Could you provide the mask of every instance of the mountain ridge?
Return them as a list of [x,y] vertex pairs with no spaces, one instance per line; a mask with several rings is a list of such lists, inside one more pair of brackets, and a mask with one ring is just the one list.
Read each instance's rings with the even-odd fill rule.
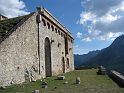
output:
[[75,67],[79,67],[81,64],[86,62],[90,59],[94,57],[98,54],[100,50],[96,50],[94,51],[90,51],[89,53],[81,55],[75,54],[74,55],[74,59],[75,65],[74,63]]
[[100,51],[99,52],[97,55],[89,59],[85,62],[80,65],[82,66],[99,66],[101,65],[107,68],[107,70],[115,70],[123,74],[124,76],[124,35],[120,35],[122,36],[117,37],[109,47],[105,48]]

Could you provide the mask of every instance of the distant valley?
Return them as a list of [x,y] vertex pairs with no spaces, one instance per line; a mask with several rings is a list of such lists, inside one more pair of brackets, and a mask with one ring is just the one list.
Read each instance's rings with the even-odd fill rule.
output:
[[74,55],[74,59],[75,65],[74,63],[75,67],[78,67],[83,66],[81,65],[85,63],[92,58],[94,58],[100,51],[101,50],[97,50],[95,51],[91,51],[87,54],[81,55],[76,54]]
[[74,55],[75,61],[75,65],[76,67],[85,66],[99,66],[101,65],[107,68],[107,70],[109,70],[113,69],[123,74],[124,76],[124,35],[122,35],[120,36],[114,40],[112,44],[108,47],[101,50],[94,51],[87,53],[89,54],[79,55]]

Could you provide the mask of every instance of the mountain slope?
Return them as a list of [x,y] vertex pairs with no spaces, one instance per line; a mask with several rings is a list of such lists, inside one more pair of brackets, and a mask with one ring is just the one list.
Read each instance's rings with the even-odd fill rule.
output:
[[79,67],[81,64],[86,62],[90,59],[96,56],[99,52],[99,50],[95,50],[97,51],[92,51],[87,54],[81,55],[76,55],[75,53],[74,58],[74,63],[75,67]]
[[86,63],[81,65],[89,66],[99,66],[101,65],[105,67],[110,70],[110,69],[114,69],[122,73],[123,75],[124,73],[124,35],[120,36],[114,40],[114,42],[108,47],[100,51],[98,55],[97,55],[93,58],[87,61],[87,63],[85,62]]

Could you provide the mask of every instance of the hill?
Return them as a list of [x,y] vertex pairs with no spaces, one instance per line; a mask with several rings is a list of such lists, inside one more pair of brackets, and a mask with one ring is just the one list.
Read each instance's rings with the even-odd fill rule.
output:
[[82,65],[82,63],[84,63],[88,61],[90,59],[96,56],[99,52],[99,50],[95,50],[97,51],[91,51],[87,54],[81,55],[75,54],[74,57],[74,63],[75,67],[78,67]]
[[123,74],[124,76],[124,35],[122,35],[120,36],[114,40],[112,44],[108,47],[104,49],[103,49],[94,57],[90,59],[86,62],[83,64],[82,62],[82,65],[89,66],[99,66],[101,65],[105,67],[109,70],[113,69]]

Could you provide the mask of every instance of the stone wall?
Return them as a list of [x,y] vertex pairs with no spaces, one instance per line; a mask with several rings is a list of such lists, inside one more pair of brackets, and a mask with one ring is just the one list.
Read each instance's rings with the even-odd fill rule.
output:
[[[64,57],[65,61],[65,65],[66,67],[66,62],[68,57],[69,59],[69,68],[65,67],[66,68],[66,71],[64,72],[68,72],[74,70],[74,66],[73,51],[73,43],[70,41],[68,41],[69,47],[70,48],[69,53],[67,56],[65,53],[65,37],[60,34],[60,36],[58,32],[56,33],[55,29],[53,32],[51,26],[50,28],[49,30],[47,26],[48,25],[44,26],[42,21],[39,25],[40,26],[39,30],[40,28],[40,50],[41,55],[40,59],[42,59],[41,62],[42,65],[41,65],[43,76],[45,76],[45,61],[44,57],[45,59],[44,54],[45,56],[44,44],[45,42],[44,41],[47,36],[51,42],[51,53],[52,69],[52,75],[56,75],[64,73],[63,72],[63,68],[62,64],[63,66],[62,58]],[[49,22],[50,24],[51,25],[55,26],[53,27],[58,29],[53,23],[49,21],[50,20],[52,21],[57,25],[58,25],[60,24],[55,21],[52,20],[54,20],[54,19],[45,13],[45,16],[49,17],[49,20],[47,18],[46,20],[43,16],[42,18],[45,19],[46,23]],[[60,46],[57,45],[60,43]],[[53,41],[55,42],[52,42]]]
[[0,21],[8,19],[7,17],[0,15]]
[[[32,66],[36,67],[37,70],[39,60],[38,57],[38,53],[37,46],[38,48],[37,37],[37,29],[36,18],[36,14],[35,14],[25,22],[19,27],[7,38],[0,44],[0,77],[0,86],[4,86],[9,85],[13,83],[21,83],[25,81],[25,74],[27,70],[29,72],[32,68]],[[36,75],[39,73],[35,73]]]
[[[62,74],[63,72],[63,64],[62,59],[63,57],[65,61],[65,72],[68,72],[74,70],[73,48],[73,43],[70,41],[68,41],[69,47],[69,54],[66,55],[65,52],[65,36],[63,36],[54,30],[53,32],[51,28],[51,26],[49,30],[47,26],[44,26],[42,21],[38,24],[36,21],[37,15],[38,13],[36,12],[26,21],[19,27],[7,38],[0,44],[0,86],[7,86],[13,84],[18,84],[27,81],[31,81],[32,78],[33,80],[42,78],[46,77],[45,66],[45,38],[49,38],[51,47],[51,64],[52,76],[55,75]],[[60,23],[57,23],[57,21],[54,21],[55,19],[46,14],[45,15],[49,17],[49,20],[46,19],[46,21],[50,22],[50,24],[54,24],[49,21],[50,20],[55,22],[53,23],[60,26]],[[66,67],[67,65],[67,58],[69,58],[69,68]],[[43,16],[40,18],[44,18]],[[39,31],[39,35],[38,33]]]
[[124,87],[124,76],[122,75],[120,75],[122,74],[114,70],[111,70],[109,75],[120,87]]

